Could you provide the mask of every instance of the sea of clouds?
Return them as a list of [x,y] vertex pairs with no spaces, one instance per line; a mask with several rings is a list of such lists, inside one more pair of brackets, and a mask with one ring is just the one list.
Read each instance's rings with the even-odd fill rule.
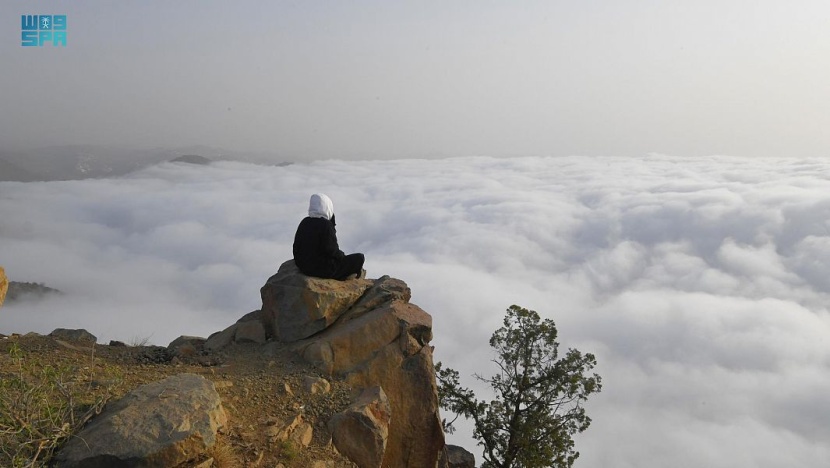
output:
[[[580,467],[754,467],[827,466],[830,459],[830,215],[830,159],[679,158],[655,155],[644,158],[537,157],[502,159],[482,157],[439,160],[326,161],[275,168],[225,162],[205,167],[167,163],[118,179],[36,183],[0,183],[0,261],[11,280],[42,282],[67,294],[40,301],[8,305],[0,311],[0,333],[37,331],[45,334],[58,327],[89,329],[102,342],[143,340],[163,345],[182,334],[207,336],[260,306],[259,288],[290,254],[294,231],[313,192],[327,193],[334,201],[341,249],[366,253],[369,278],[387,274],[403,279],[413,289],[412,301],[433,315],[435,358],[460,371],[463,383],[490,397],[472,375],[493,373],[488,340],[511,303],[532,309],[557,322],[562,346],[596,354],[605,389],[587,404],[593,425],[577,438]],[[467,424],[448,440],[480,455]]]

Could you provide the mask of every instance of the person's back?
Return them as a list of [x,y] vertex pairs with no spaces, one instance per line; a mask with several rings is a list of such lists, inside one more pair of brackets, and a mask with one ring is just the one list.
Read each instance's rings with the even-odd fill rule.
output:
[[309,276],[332,278],[344,254],[338,247],[334,227],[329,220],[322,218],[305,217],[299,224],[295,237],[293,246],[294,260],[300,271]]
[[309,215],[300,222],[295,235],[293,247],[294,262],[304,275],[325,278],[331,278],[343,280],[352,275],[361,276],[364,259],[363,254],[358,253],[349,255],[345,255],[340,249],[337,242],[333,204],[325,194],[315,194],[311,196],[309,207]]

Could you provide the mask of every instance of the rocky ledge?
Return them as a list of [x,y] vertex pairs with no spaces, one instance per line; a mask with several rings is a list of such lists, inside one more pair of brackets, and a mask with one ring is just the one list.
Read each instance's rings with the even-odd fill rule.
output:
[[[290,260],[261,288],[262,308],[241,317],[237,322],[207,338],[181,336],[167,347],[168,354],[182,358],[218,355],[243,345],[263,355],[293,355],[317,369],[318,376],[309,375],[304,384],[307,394],[327,391],[330,382],[351,388],[351,404],[322,421],[306,422],[301,416],[267,427],[277,440],[293,440],[300,446],[307,446],[314,431],[323,431],[338,453],[360,467],[474,467],[472,455],[458,447],[446,447],[439,411],[431,345],[432,316],[410,302],[411,292],[403,281],[386,276],[373,280],[336,281],[303,276]],[[186,466],[199,459],[228,419],[212,383],[194,375],[183,374],[141,387],[105,409],[103,413],[92,420],[58,455],[58,466],[155,466]],[[139,461],[128,441],[146,439],[153,457]],[[139,420],[128,436],[122,435],[117,423],[123,419]],[[101,446],[87,441],[124,439],[124,443]],[[174,401],[188,407],[184,409],[165,406]],[[163,434],[168,441],[156,447]]]

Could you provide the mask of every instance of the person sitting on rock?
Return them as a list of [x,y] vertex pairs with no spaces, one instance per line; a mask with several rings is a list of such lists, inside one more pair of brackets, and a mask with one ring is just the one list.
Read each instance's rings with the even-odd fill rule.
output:
[[339,248],[336,236],[335,219],[333,204],[330,198],[324,194],[313,194],[310,199],[308,216],[301,221],[296,232],[293,245],[293,252],[295,264],[303,274],[315,277],[342,280],[365,277],[363,266],[366,257],[361,253],[354,253],[346,256]]

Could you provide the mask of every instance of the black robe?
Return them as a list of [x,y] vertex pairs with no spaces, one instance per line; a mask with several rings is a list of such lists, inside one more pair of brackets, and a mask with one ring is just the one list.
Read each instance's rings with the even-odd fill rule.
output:
[[336,236],[336,229],[332,221],[324,218],[306,217],[300,222],[295,235],[293,246],[293,252],[295,263],[303,274],[322,278],[334,278],[340,267],[345,255],[339,248]]

